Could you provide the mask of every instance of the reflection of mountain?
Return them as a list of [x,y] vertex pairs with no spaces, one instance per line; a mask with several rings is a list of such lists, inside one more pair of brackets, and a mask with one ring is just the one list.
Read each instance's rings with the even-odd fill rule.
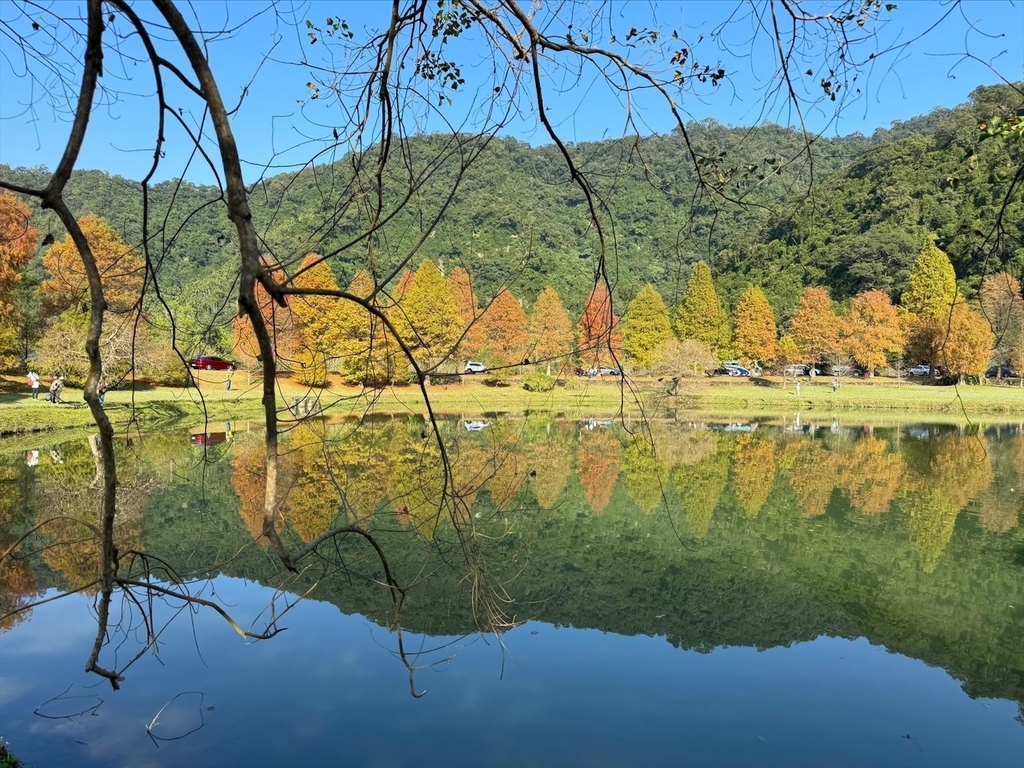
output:
[[[491,492],[478,494],[471,511],[482,535],[474,539],[490,586],[502,585],[514,600],[509,615],[624,634],[662,635],[678,647],[705,650],[728,644],[766,648],[826,635],[859,637],[946,669],[963,681],[968,693],[1024,701],[1024,662],[1018,648],[1024,632],[1024,571],[1019,560],[1024,540],[1015,496],[1000,507],[994,489],[1021,488],[1020,438],[980,440],[942,430],[918,440],[877,430],[870,436],[795,437],[763,427],[754,435],[679,432],[662,424],[655,436],[666,447],[653,453],[615,431],[588,432],[528,423],[470,434],[451,429],[458,490],[465,491],[476,476]],[[431,455],[416,427],[393,422],[374,432],[374,447],[347,444],[344,455],[310,447],[311,433],[294,438],[302,446],[288,452],[295,481],[285,503],[288,525],[281,534],[295,543],[316,535],[343,511],[315,468],[333,460],[337,481],[359,491],[358,518],[397,494],[401,515],[379,514],[372,523],[400,583],[412,585],[402,619],[407,629],[448,636],[474,630],[473,594],[447,521],[437,528],[438,540],[425,539],[427,517],[418,518],[414,501],[430,509],[438,481],[412,470]],[[185,572],[221,572],[301,593],[324,575],[318,567],[292,579],[253,542],[232,487],[232,461],[239,462],[237,445],[205,464],[177,470],[144,504],[144,546]],[[393,620],[390,599],[379,586],[363,578],[323,577],[313,596],[389,626]],[[346,538],[330,556],[356,573],[379,578],[380,567],[365,542]],[[589,478],[548,466],[555,460],[584,462]],[[759,462],[756,470],[735,464],[744,457]],[[992,530],[993,506],[1001,509],[997,534]],[[308,498],[317,501],[317,515],[307,514]],[[601,516],[592,514],[591,498],[604,507]],[[54,579],[43,571],[39,587]],[[663,490],[665,505],[652,503]]]

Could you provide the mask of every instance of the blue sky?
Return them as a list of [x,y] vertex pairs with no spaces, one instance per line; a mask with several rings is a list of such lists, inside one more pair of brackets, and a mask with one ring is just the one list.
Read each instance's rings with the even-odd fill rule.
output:
[[[229,34],[210,35],[210,59],[227,103],[242,103],[233,120],[249,180],[290,169],[319,152],[322,162],[339,158],[350,145],[331,141],[334,129],[345,133],[352,99],[310,101],[308,85],[317,75],[303,60],[315,65],[330,62],[330,40],[321,34],[316,45],[308,40],[307,18],[318,26],[339,9],[358,39],[387,23],[391,5],[385,2],[279,3],[276,18],[262,2],[208,0],[192,5],[205,29],[234,29]],[[939,107],[960,104],[976,86],[1024,78],[1024,2],[975,0],[954,8],[947,3],[903,0],[890,12],[883,12],[871,38],[857,49],[862,60],[875,53],[851,87],[861,90],[838,114],[821,92],[822,63],[813,47],[797,60],[795,87],[810,100],[803,115],[808,127],[829,135],[871,131]],[[546,20],[549,30],[585,30],[621,41],[632,26],[677,33],[693,59],[728,73],[716,88],[704,83],[676,98],[686,119],[714,118],[726,124],[749,125],[764,120],[795,125],[800,119],[787,100],[770,86],[778,57],[771,38],[757,25],[769,23],[766,4],[723,2],[613,3],[601,26],[588,27],[593,6],[579,5],[570,20],[563,4],[556,17]],[[152,160],[156,122],[152,82],[145,64],[130,61],[133,40],[119,43],[126,59],[107,54],[104,83],[115,95],[96,108],[79,164],[140,180]],[[51,105],[67,102],[52,78],[25,78],[20,52],[10,37],[0,39],[0,163],[54,167],[66,139],[70,121]],[[621,136],[626,128],[626,98],[604,86],[591,69],[546,67],[549,115],[566,141],[586,141]],[[446,121],[457,126],[479,125],[492,99],[495,63],[481,40],[470,35],[453,42],[450,56],[461,65],[466,84],[441,109],[429,103],[408,110],[410,132],[444,130]],[[194,163],[187,172],[188,146],[180,129],[171,125],[158,180],[184,175],[200,183],[213,181],[212,173]],[[638,131],[661,134],[672,129],[671,116],[661,101],[638,92],[632,105]],[[42,50],[41,41],[28,33],[31,19],[54,26],[46,15],[21,16],[15,3],[0,2],[0,22],[24,33]],[[528,111],[510,122],[501,132],[535,144],[550,141]],[[198,126],[196,103],[180,88],[170,88],[169,101],[187,121]],[[642,47],[621,50],[638,64],[654,61],[653,50]],[[59,2],[54,12],[71,15],[80,13],[79,3]],[[156,15],[145,3],[133,4],[146,19]],[[941,24],[915,39],[945,15]]]

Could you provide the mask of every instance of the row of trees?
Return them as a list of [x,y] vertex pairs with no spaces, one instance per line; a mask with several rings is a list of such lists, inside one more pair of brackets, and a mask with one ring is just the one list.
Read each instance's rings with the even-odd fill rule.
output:
[[[806,287],[787,328],[780,330],[773,307],[761,286],[748,286],[731,317],[724,308],[708,265],[701,261],[694,268],[680,304],[672,310],[652,284],[642,288],[619,321],[607,284],[598,281],[575,323],[553,286],[542,290],[529,314],[508,287],[481,305],[468,270],[458,266],[446,276],[431,259],[401,274],[393,289],[379,285],[367,271],[359,271],[347,286],[348,301],[339,302],[324,294],[339,288],[327,261],[311,253],[291,278],[301,292],[284,308],[259,292],[261,311],[274,334],[277,350],[304,383],[322,386],[333,369],[350,382],[381,384],[414,379],[413,362],[422,373],[456,371],[464,359],[483,359],[494,371],[509,370],[527,360],[549,374],[570,363],[588,367],[628,363],[633,371],[695,375],[731,357],[763,365],[852,361],[869,371],[906,361],[945,367],[960,375],[980,375],[992,362],[1024,367],[1024,301],[1019,280],[1004,271],[984,278],[976,302],[963,301],[952,265],[944,252],[930,239],[920,251],[899,306],[880,290],[862,291],[838,311],[825,287]],[[80,223],[98,258],[108,305],[103,344],[109,376],[119,377],[132,369],[159,381],[182,376],[181,360],[171,347],[171,325],[143,302],[144,260],[103,219],[87,215]],[[77,377],[87,368],[85,355],[74,351],[87,323],[87,280],[70,237],[50,245],[42,261],[46,273],[34,295],[47,324],[35,347],[42,370]],[[6,367],[11,368],[29,351],[32,300],[22,284],[23,271],[41,242],[26,206],[9,194],[0,195],[0,337]],[[235,321],[232,335],[181,325],[175,328],[179,349],[207,345],[233,351],[246,364],[256,366],[260,353],[249,324]],[[270,275],[280,279],[282,270],[268,263]]]
[[853,361],[869,373],[887,365],[898,367],[905,361],[945,367],[955,374],[980,376],[991,363],[1024,366],[1024,301],[1019,280],[1004,271],[984,278],[976,302],[966,302],[958,289],[956,276],[947,255],[930,238],[917,258],[899,306],[884,292],[870,289],[855,296],[843,311],[838,311],[825,287],[806,287],[787,329],[780,334],[773,309],[759,285],[746,288],[731,319],[723,307],[707,264],[696,265],[680,306],[671,314],[655,289],[648,285],[627,308],[623,332],[626,351],[639,368],[673,363],[682,370],[701,371],[711,360],[735,357],[764,365],[823,362],[838,363]]
[[[329,371],[338,370],[346,381],[377,385],[416,378],[413,365],[423,374],[457,371],[464,359],[483,359],[494,372],[509,371],[525,362],[542,366],[548,374],[575,359],[589,366],[614,363],[621,352],[621,334],[607,286],[600,284],[594,288],[578,323],[574,323],[555,288],[548,286],[539,295],[529,315],[509,288],[502,289],[483,306],[475,293],[469,271],[459,266],[446,276],[432,260],[424,260],[415,272],[404,270],[393,290],[377,285],[367,271],[357,272],[345,291],[349,301],[336,302],[322,294],[340,289],[333,274],[321,256],[310,254],[291,280],[301,292],[283,309],[264,293],[258,293],[260,308],[273,333],[278,354],[290,363],[300,380],[311,385],[324,385]],[[254,364],[260,353],[247,323],[234,323],[234,350],[246,365]],[[266,265],[272,275],[279,271],[275,266]]]

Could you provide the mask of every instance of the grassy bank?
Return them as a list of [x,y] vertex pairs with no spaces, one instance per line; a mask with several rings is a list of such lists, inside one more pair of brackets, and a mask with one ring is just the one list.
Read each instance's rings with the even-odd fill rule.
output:
[[[801,382],[799,396],[794,382],[772,381],[763,386],[749,380],[725,379],[682,382],[671,395],[664,383],[638,379],[621,386],[614,380],[573,380],[549,393],[528,393],[519,386],[491,387],[474,380],[429,388],[431,402],[436,412],[470,417],[489,413],[539,411],[557,412],[571,418],[613,415],[621,411],[631,417],[686,411],[731,415],[845,414],[954,419],[994,418],[1013,419],[1024,416],[1024,390],[1010,386],[944,387],[884,380],[843,382],[837,392],[832,392],[831,381]],[[162,425],[200,423],[205,417],[216,421],[260,418],[262,385],[237,373],[228,392],[224,373],[203,373],[198,388],[140,387],[133,391],[115,390],[108,393],[105,408],[116,428],[159,429]],[[89,427],[94,422],[79,390],[65,389],[63,405],[32,400],[20,379],[8,378],[0,384],[0,435]],[[380,413],[425,413],[424,397],[417,387],[407,386],[369,392],[342,386],[312,391],[284,377],[277,384],[279,406],[285,419],[297,398],[319,396],[321,405],[331,414],[363,413],[370,410]]]

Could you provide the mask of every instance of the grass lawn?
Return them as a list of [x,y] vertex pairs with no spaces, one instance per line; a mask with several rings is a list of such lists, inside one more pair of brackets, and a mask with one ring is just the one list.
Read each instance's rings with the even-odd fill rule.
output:
[[[796,413],[836,413],[927,418],[941,415],[944,419],[1018,419],[1024,415],[1024,389],[1005,385],[946,387],[881,379],[843,381],[838,392],[832,392],[831,380],[823,378],[813,384],[803,379],[799,396],[794,381],[767,380],[763,386],[746,379],[702,379],[680,382],[677,392],[670,395],[665,384],[646,379],[627,380],[622,387],[617,380],[573,380],[549,393],[528,393],[518,385],[492,388],[474,380],[428,388],[435,412],[469,417],[500,412],[550,411],[572,418],[616,415],[621,411],[631,417],[690,411],[722,415],[779,415]],[[133,391],[121,389],[108,392],[105,407],[116,428],[156,429],[173,423],[196,424],[208,416],[210,420],[261,418],[261,383],[236,371],[230,392],[226,388],[226,372],[199,372],[199,389],[139,386]],[[93,422],[80,390],[65,389],[62,405],[32,400],[22,377],[1,377],[0,382],[0,435],[90,426]],[[311,390],[283,376],[277,386],[279,411],[283,418],[292,418],[289,409],[298,398],[319,396],[322,407],[330,414],[387,413],[425,413],[424,398],[415,385],[373,391],[334,385],[325,390]]]

